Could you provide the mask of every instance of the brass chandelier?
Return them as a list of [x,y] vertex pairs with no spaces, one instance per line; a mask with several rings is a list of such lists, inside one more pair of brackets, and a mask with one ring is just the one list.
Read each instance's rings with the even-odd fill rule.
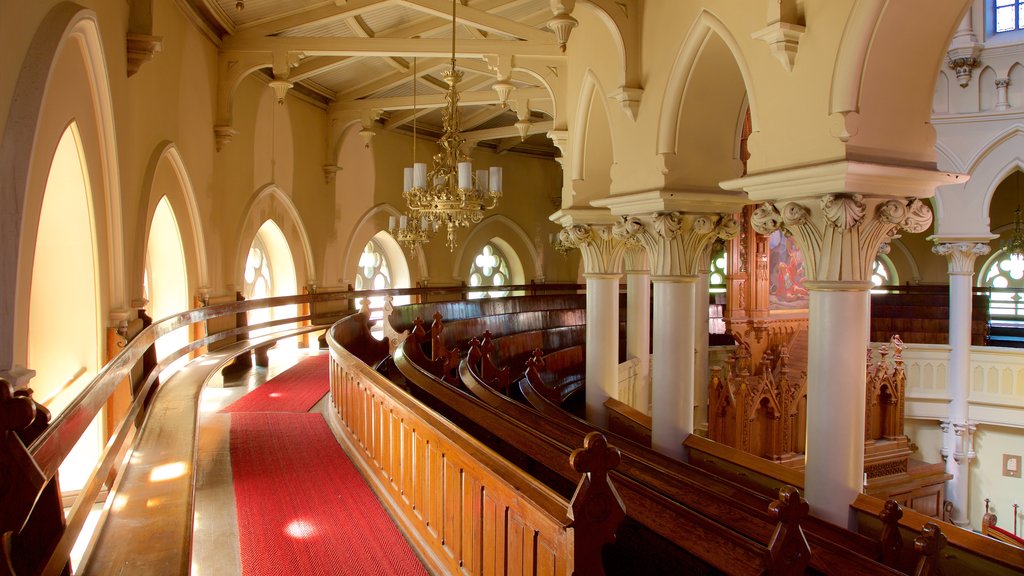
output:
[[1019,262],[1024,260],[1024,222],[1022,222],[1022,212],[1020,202],[1021,195],[1020,180],[1020,171],[1015,171],[1015,184],[1018,200],[1018,205],[1015,211],[1014,226],[1014,230],[1009,240],[1002,241],[1002,247],[1009,255],[1011,259]]
[[474,171],[470,159],[461,151],[465,141],[461,134],[458,107],[459,95],[456,87],[463,75],[456,67],[455,50],[456,22],[456,0],[452,1],[452,42],[451,67],[441,75],[447,86],[446,105],[442,112],[443,134],[438,141],[440,152],[434,155],[430,169],[423,163],[416,163],[404,169],[403,195],[409,209],[409,222],[417,222],[422,233],[445,227],[447,232],[447,245],[452,252],[457,245],[456,230],[481,222],[484,210],[495,208],[502,193],[502,169],[498,167]]

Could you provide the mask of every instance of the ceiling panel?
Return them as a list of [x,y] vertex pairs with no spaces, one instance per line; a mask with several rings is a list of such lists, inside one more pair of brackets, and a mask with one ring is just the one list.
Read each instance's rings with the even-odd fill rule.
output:
[[218,4],[224,12],[236,25],[247,24],[306,10],[315,7],[334,4],[333,0],[244,0],[244,8],[240,10],[236,6],[236,0],[217,0]]

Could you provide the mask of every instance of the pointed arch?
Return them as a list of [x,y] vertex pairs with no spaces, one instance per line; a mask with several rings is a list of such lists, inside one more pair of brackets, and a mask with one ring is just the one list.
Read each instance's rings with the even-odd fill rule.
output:
[[662,155],[675,154],[677,148],[679,119],[682,113],[687,86],[692,79],[692,73],[701,53],[702,48],[712,34],[717,35],[724,43],[734,59],[746,90],[748,106],[751,112],[752,130],[758,133],[758,106],[755,92],[751,91],[752,82],[749,67],[735,39],[723,23],[715,16],[706,10],[702,10],[691,26],[679,48],[669,76],[661,106],[656,135],[657,139],[657,152]]
[[530,237],[516,222],[501,214],[495,214],[484,219],[480,224],[476,225],[467,237],[459,246],[455,253],[453,261],[452,278],[463,279],[469,267],[469,259],[473,258],[487,242],[494,238],[499,238],[508,244],[507,248],[514,252],[520,259],[523,254],[528,256],[532,271],[522,267],[522,278],[524,282],[535,276],[541,268],[540,254]]
[[[363,214],[352,229],[346,242],[344,255],[340,262],[331,264],[335,267],[340,266],[338,278],[345,279],[347,274],[357,266],[359,256],[366,243],[380,231],[385,229],[388,217],[399,218],[402,214],[400,210],[389,204],[378,204]],[[418,276],[414,276],[406,254],[392,237],[388,236],[392,243],[387,245],[389,260],[401,253],[401,265],[405,268],[409,281],[409,287],[413,286],[418,278],[428,277],[426,270],[426,259],[422,246],[417,246],[412,257],[416,264]],[[325,261],[325,272],[328,265]],[[393,252],[396,247],[398,252]]]
[[65,129],[74,121],[79,128],[85,161],[91,168],[89,175],[99,254],[100,297],[103,316],[124,314],[128,304],[125,286],[120,183],[114,118],[108,73],[98,21],[95,12],[65,1],[53,7],[42,20],[29,46],[15,85],[0,147],[0,207],[0,264],[7,272],[0,280],[0,374],[26,361],[27,304],[38,223],[45,183],[53,153]]
[[254,195],[246,208],[240,228],[239,240],[233,265],[228,277],[234,279],[236,287],[242,286],[242,276],[249,249],[259,230],[267,220],[272,220],[282,232],[288,243],[296,270],[296,283],[300,285],[316,285],[315,267],[310,242],[300,215],[290,198],[279,188],[274,185],[267,185]]
[[194,295],[200,290],[209,288],[209,275],[204,231],[194,189],[183,159],[176,145],[169,141],[162,141],[154,150],[143,179],[143,190],[149,200],[139,208],[144,211],[140,220],[145,223],[145,236],[142,242],[135,246],[134,258],[139,272],[135,281],[141,287],[141,271],[145,265],[145,252],[154,215],[161,198],[167,198],[178,226],[183,246],[190,293]]
[[[592,107],[595,100],[600,102],[604,113],[604,117],[610,133],[612,124],[611,117],[606,102],[606,93],[593,70],[588,68],[583,77],[576,107],[577,112],[573,125],[573,134],[571,139],[573,143],[572,180],[583,180],[586,173],[586,154],[588,146],[592,144],[589,140],[591,122],[587,121],[592,117]],[[612,161],[609,165],[614,164],[614,146],[608,143],[611,149]]]

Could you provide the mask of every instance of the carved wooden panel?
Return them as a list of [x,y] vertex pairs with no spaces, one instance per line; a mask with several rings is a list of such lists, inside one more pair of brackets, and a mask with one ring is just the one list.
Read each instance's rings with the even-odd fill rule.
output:
[[356,464],[360,467],[434,572],[450,574],[537,574],[570,575],[573,569],[572,530],[568,527],[567,502],[411,400],[381,376],[343,350],[332,346],[332,400],[343,428],[342,440]]

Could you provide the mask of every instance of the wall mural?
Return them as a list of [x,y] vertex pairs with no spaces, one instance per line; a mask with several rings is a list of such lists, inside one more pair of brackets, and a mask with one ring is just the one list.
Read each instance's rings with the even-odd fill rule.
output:
[[782,232],[777,230],[769,236],[769,306],[771,310],[782,309],[806,309],[808,305],[808,293],[804,285],[805,276],[803,255],[792,238],[785,236]]

